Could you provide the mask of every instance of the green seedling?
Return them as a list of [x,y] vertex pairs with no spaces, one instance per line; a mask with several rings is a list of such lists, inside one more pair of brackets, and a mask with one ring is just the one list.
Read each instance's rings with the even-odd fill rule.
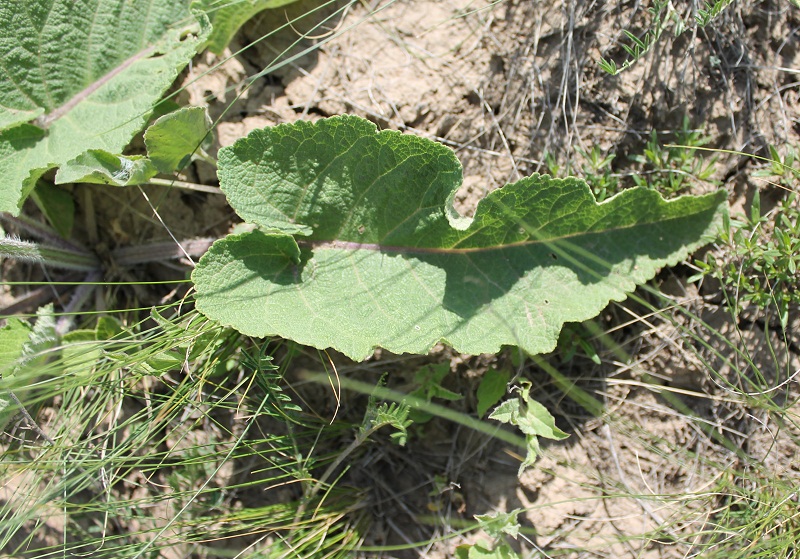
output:
[[480,544],[461,545],[456,550],[456,558],[461,559],[519,559],[519,555],[511,547],[507,541],[508,536],[514,539],[520,538],[520,526],[517,518],[523,509],[516,509],[508,513],[498,512],[492,514],[474,515],[479,524],[479,528],[485,532],[493,541],[488,547]]
[[582,156],[585,161],[582,166],[582,173],[581,175],[590,187],[598,203],[619,192],[620,189],[618,177],[612,174],[612,163],[616,154],[604,154],[598,146],[594,146],[588,152],[579,148],[575,150]]
[[776,146],[770,145],[769,152],[768,165],[764,168],[756,170],[753,174],[753,177],[762,178],[766,178],[774,180],[781,186],[791,191],[795,191],[797,183],[800,178],[800,162],[798,159],[795,146],[785,146],[786,155],[782,158]]
[[629,68],[650,51],[661,36],[666,26],[674,17],[674,9],[669,1],[657,0],[647,10],[651,17],[651,24],[641,38],[626,30],[621,31],[628,43],[624,42],[619,44],[627,56],[620,66],[612,58],[601,58],[598,62],[600,68],[611,75],[615,75]]
[[642,155],[634,156],[633,160],[643,165],[645,171],[640,174],[633,174],[633,180],[637,186],[655,189],[667,197],[682,193],[688,189],[695,180],[717,185],[716,181],[711,180],[717,159],[716,155],[707,160],[696,150],[708,144],[709,140],[701,131],[692,129],[687,115],[685,116],[680,130],[676,132],[674,145],[663,146],[659,140],[657,134],[654,130]]
[[695,261],[700,273],[689,279],[696,281],[705,276],[710,276],[720,281],[725,289],[727,305],[736,316],[740,315],[744,303],[750,303],[761,309],[776,308],[780,326],[785,329],[788,325],[791,311],[800,304],[800,229],[800,206],[797,193],[793,193],[785,198],[770,215],[762,215],[759,192],[755,192],[749,216],[724,220],[724,228],[718,240],[722,256],[718,256],[712,251],[707,253],[704,260]]
[[539,437],[555,440],[563,440],[569,436],[556,426],[554,418],[542,404],[532,399],[530,395],[531,385],[529,381],[522,381],[516,389],[518,393],[517,397],[505,401],[496,408],[488,418],[512,425],[520,429],[526,438],[527,446],[527,454],[519,469],[520,477],[525,469],[533,464],[540,453]]
[[731,4],[733,0],[715,0],[714,3],[704,2],[703,7],[692,11],[693,22],[687,23],[676,10],[672,2],[665,0],[656,0],[647,10],[650,16],[650,24],[641,36],[637,36],[626,29],[621,31],[625,39],[619,45],[625,53],[625,57],[620,65],[611,58],[601,58],[598,62],[601,69],[611,75],[616,75],[631,67],[652,50],[667,29],[672,26],[675,36],[679,36],[688,30],[705,27]]
[[[607,198],[620,191],[619,178],[612,173],[612,163],[615,158],[614,154],[605,155],[598,146],[594,146],[588,151],[576,147],[576,151],[582,159],[580,176],[590,187],[597,202],[602,202]],[[544,156],[544,161],[548,174],[555,177],[574,175],[572,161],[569,161],[562,167],[557,161],[553,154],[546,152]]]

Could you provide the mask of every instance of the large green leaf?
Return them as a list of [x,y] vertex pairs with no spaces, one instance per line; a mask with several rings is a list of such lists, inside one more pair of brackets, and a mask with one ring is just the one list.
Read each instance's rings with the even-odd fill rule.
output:
[[[118,154],[142,127],[157,102],[203,43],[209,31],[204,15],[199,23],[189,14],[188,1],[161,0],[0,0],[0,105],[0,176],[4,177],[0,191],[0,211],[17,213],[21,202],[41,175],[92,148]],[[34,117],[38,117],[35,125],[26,122]],[[185,35],[187,28],[195,34]]]
[[262,228],[217,241],[199,263],[193,274],[198,309],[209,317],[251,336],[277,335],[320,348],[332,347],[358,360],[366,357],[378,346],[396,352],[422,353],[442,341],[465,353],[497,352],[502,345],[516,345],[533,354],[553,350],[563,322],[582,321],[598,314],[612,300],[622,300],[635,286],[653,277],[659,267],[677,263],[713,234],[725,203],[725,192],[665,201],[654,190],[630,189],[598,205],[583,180],[533,176],[490,193],[478,206],[473,220],[457,215],[451,201],[462,180],[460,164],[451,149],[428,140],[392,131],[377,132],[373,123],[347,116],[257,130],[219,153],[219,182],[238,215]]

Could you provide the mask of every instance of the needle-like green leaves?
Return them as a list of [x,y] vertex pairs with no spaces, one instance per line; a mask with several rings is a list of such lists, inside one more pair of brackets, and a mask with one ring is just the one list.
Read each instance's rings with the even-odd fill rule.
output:
[[[209,30],[204,16],[198,21],[189,13],[187,1],[157,0],[0,0],[0,111],[0,176],[4,177],[0,191],[0,210],[17,214],[21,202],[43,173],[68,161],[91,149],[119,153],[142,127],[155,105],[183,68],[202,45]],[[38,116],[34,124],[28,122]]]
[[599,205],[584,182],[573,178],[562,180],[536,175],[493,192],[479,203],[473,220],[459,216],[452,207],[452,197],[461,183],[461,166],[451,149],[428,140],[392,131],[377,132],[372,122],[347,116],[257,130],[219,153],[219,183],[239,216],[260,229],[219,240],[201,260],[194,272],[198,308],[209,317],[251,336],[277,335],[320,348],[334,348],[355,359],[364,359],[378,346],[394,352],[424,353],[441,341],[463,353],[497,352],[503,345],[516,345],[533,354],[553,350],[563,323],[593,318],[612,300],[622,300],[636,286],[653,277],[660,267],[677,263],[701,245],[715,231],[725,204],[724,192],[665,201],[654,190],[629,190]]

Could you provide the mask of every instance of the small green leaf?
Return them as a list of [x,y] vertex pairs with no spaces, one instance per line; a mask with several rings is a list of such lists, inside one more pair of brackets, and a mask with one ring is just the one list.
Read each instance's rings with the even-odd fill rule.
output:
[[103,316],[98,319],[95,331],[97,340],[110,340],[125,332],[125,329],[119,320],[110,316]]
[[[24,402],[29,388],[35,384],[43,365],[49,357],[47,350],[55,345],[58,337],[56,331],[52,305],[48,305],[37,310],[37,318],[32,327],[25,322],[12,317],[8,319],[7,323],[0,331],[0,379],[4,380],[16,377],[18,386],[14,391],[15,395]],[[18,411],[17,405],[7,388],[0,385],[0,431]]]
[[17,373],[23,370],[36,370],[48,359],[47,350],[58,344],[59,336],[56,329],[56,322],[53,313],[53,305],[49,304],[38,309],[36,319],[30,333],[29,339],[24,343],[22,351],[14,366],[14,372]]
[[180,369],[186,360],[186,354],[173,350],[155,353],[148,358],[142,366],[142,371],[152,375],[160,375],[172,371]]
[[62,341],[64,345],[61,351],[61,362],[65,373],[78,376],[89,375],[93,370],[95,365],[103,357],[103,352],[97,343],[96,330],[82,329],[69,332],[63,336]]
[[208,44],[208,49],[219,56],[241,26],[241,25],[263,10],[280,7],[295,2],[295,0],[197,0],[191,4],[193,9],[199,9],[207,13],[211,21],[213,28]]
[[504,401],[488,418],[517,426],[523,433],[557,440],[561,440],[569,436],[557,428],[553,417],[542,404],[535,400],[529,399],[523,403],[518,399]]
[[519,559],[519,555],[511,549],[509,545],[504,542],[502,542],[491,550],[479,544],[470,544],[459,546],[456,550],[457,559]]
[[415,396],[430,401],[434,398],[439,398],[451,401],[455,401],[464,398],[461,394],[448,390],[440,384],[444,378],[450,371],[450,367],[449,363],[441,363],[433,365],[426,365],[416,371],[414,381],[421,386],[411,394]]
[[150,159],[157,170],[166,174],[181,170],[190,162],[192,154],[207,140],[211,138],[205,109],[201,107],[186,107],[162,116],[151,125],[144,134],[144,139]]
[[158,173],[150,160],[143,156],[128,156],[111,154],[103,150],[89,150],[61,166],[55,177],[56,184],[77,183],[105,184],[116,186],[126,186],[143,184]]
[[483,530],[491,537],[497,539],[505,535],[511,536],[516,539],[519,535],[520,526],[517,518],[523,509],[516,509],[509,512],[498,512],[481,515],[475,515],[476,520],[478,520]]
[[23,349],[25,345],[31,337],[32,328],[27,322],[11,317],[7,319],[6,325],[0,328],[0,377],[10,375],[15,364],[22,355]]
[[519,390],[520,394],[517,398],[509,399],[498,406],[488,418],[515,426],[526,435],[527,447],[527,454],[519,470],[520,476],[526,468],[534,463],[540,451],[538,437],[543,437],[554,440],[563,440],[569,436],[556,427],[554,418],[542,404],[530,398],[529,392],[531,383],[525,382]]
[[[10,376],[17,362],[21,358],[25,345],[31,337],[32,327],[26,322],[12,317],[7,319],[6,325],[0,328],[0,378]],[[10,393],[5,388],[0,388],[0,431],[2,431],[11,419],[16,415],[19,410]]]
[[395,432],[390,435],[391,439],[400,446],[404,446],[407,441],[407,429],[413,422],[409,417],[410,410],[409,406],[403,403],[389,403],[383,402],[378,404],[371,398],[360,428],[361,432],[367,434],[375,431],[385,426],[389,426],[394,428]]
[[74,222],[75,208],[74,198],[71,193],[48,182],[43,181],[39,181],[31,196],[39,208],[56,231],[64,238],[68,239],[71,235]]
[[489,369],[483,376],[476,392],[477,402],[477,413],[481,419],[491,407],[498,403],[507,391],[507,384],[511,374],[507,371],[499,371],[495,369]]
[[[444,378],[450,371],[450,363],[440,363],[420,367],[415,374],[414,382],[420,386],[409,395],[423,402],[430,403],[434,398],[438,398],[451,401],[456,401],[462,399],[462,395],[452,391],[442,386],[441,383]],[[433,415],[424,410],[426,406],[422,405],[411,410],[410,418],[416,423],[420,424],[428,422],[432,419]]]

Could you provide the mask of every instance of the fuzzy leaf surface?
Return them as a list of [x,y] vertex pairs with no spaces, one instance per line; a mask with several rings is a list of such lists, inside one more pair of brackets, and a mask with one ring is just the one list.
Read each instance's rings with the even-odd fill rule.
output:
[[[0,192],[0,210],[16,214],[22,201],[43,173],[72,159],[92,148],[119,153],[142,127],[157,102],[203,43],[208,31],[205,16],[200,24],[190,15],[187,1],[163,0],[24,0],[0,0],[0,125],[0,174],[4,179]],[[197,35],[182,36],[181,28],[191,28]],[[35,126],[26,121],[38,116]]]
[[633,188],[598,205],[583,180],[532,176],[494,191],[479,203],[473,220],[456,214],[451,201],[462,181],[461,166],[451,149],[429,140],[392,131],[377,132],[375,125],[358,117],[344,116],[257,130],[219,153],[219,183],[239,216],[261,228],[217,241],[194,269],[197,308],[209,317],[253,337],[277,335],[319,348],[332,347],[357,360],[366,358],[379,346],[396,353],[424,353],[440,341],[468,354],[492,353],[513,344],[534,355],[554,349],[562,324],[594,317],[612,300],[621,300],[639,284],[653,277],[660,267],[677,263],[705,242],[715,230],[726,201],[724,192],[665,201],[655,191]]

